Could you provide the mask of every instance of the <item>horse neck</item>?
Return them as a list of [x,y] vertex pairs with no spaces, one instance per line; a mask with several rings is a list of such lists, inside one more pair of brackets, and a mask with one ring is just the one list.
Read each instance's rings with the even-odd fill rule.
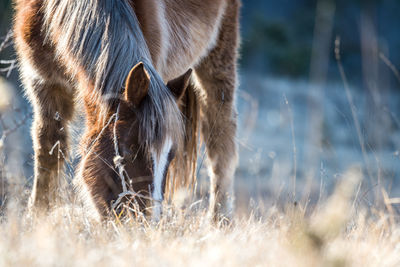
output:
[[95,86],[91,96],[99,98],[108,94],[118,94],[123,87],[125,79],[131,68],[141,60],[151,66],[151,57],[137,18],[128,1],[114,0],[103,1],[99,0],[75,1],[72,5],[70,0],[44,0],[44,27],[48,39],[55,44],[57,54],[65,63],[72,74],[75,78],[78,71],[84,71],[85,77]]

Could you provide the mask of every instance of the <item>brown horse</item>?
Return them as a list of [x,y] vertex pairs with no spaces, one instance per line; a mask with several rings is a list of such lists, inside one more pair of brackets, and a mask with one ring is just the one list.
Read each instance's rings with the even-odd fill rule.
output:
[[238,29],[239,0],[90,0],[80,1],[58,0],[16,0],[16,9],[14,33],[22,80],[34,110],[34,121],[32,131],[35,156],[35,173],[33,189],[30,201],[31,206],[39,208],[47,207],[54,201],[57,189],[60,160],[53,151],[56,146],[64,156],[68,151],[68,125],[72,118],[77,102],[84,102],[86,117],[86,131],[81,142],[81,161],[76,181],[97,214],[103,217],[124,200],[133,201],[143,208],[149,205],[145,199],[153,201],[153,217],[159,218],[168,173],[174,186],[191,180],[197,157],[197,123],[206,146],[211,183],[210,198],[210,213],[214,219],[231,216],[233,200],[233,177],[237,162],[236,127],[236,113],[234,103],[235,89],[237,85],[236,61],[239,38]]

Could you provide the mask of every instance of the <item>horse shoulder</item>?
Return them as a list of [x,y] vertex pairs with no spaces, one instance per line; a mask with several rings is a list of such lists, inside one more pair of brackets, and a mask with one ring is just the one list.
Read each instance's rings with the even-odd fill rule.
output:
[[[34,79],[39,78],[51,81],[59,81],[64,72],[61,65],[55,61],[55,50],[50,44],[45,42],[45,34],[43,31],[43,22],[44,16],[41,10],[43,1],[39,0],[18,0],[16,3],[16,10],[14,28],[14,38],[17,52],[22,68],[29,69],[29,70],[26,74],[30,74]],[[52,69],[51,73],[48,69]]]
[[164,79],[169,79],[177,76],[183,73],[189,68],[197,64],[215,45],[218,35],[221,21],[227,6],[228,0],[203,0],[205,1],[193,0],[182,1],[176,0],[164,0],[164,19],[162,22],[164,31],[167,31],[163,40],[163,49],[166,51],[165,56],[162,60],[163,64],[161,73],[163,74]]
[[132,9],[133,9],[138,20],[150,53],[153,64],[157,68],[160,58],[163,57],[162,44],[163,35],[165,32],[162,25],[163,21],[163,7],[161,2],[161,4],[154,0],[135,0],[130,2]]

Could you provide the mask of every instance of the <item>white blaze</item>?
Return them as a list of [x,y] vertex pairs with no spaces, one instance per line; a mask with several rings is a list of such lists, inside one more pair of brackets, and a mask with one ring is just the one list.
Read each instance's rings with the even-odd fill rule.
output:
[[152,197],[154,201],[153,206],[152,218],[157,221],[160,219],[161,213],[161,207],[162,209],[161,203],[163,199],[163,190],[162,188],[164,176],[167,167],[168,161],[168,156],[170,152],[172,146],[172,142],[170,138],[167,138],[165,142],[159,155],[154,151],[152,151],[152,157],[154,165],[154,173],[153,188]]

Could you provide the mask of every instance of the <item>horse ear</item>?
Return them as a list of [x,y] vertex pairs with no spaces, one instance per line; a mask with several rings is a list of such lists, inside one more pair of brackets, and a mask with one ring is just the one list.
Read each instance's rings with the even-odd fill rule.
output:
[[132,68],[128,75],[126,80],[124,97],[127,102],[132,103],[134,107],[139,106],[144,98],[148,94],[150,83],[150,76],[146,70],[142,61]]
[[177,100],[180,100],[183,96],[186,90],[189,85],[192,73],[193,72],[192,69],[189,69],[186,73],[175,79],[171,80],[167,83],[167,86],[171,91]]

